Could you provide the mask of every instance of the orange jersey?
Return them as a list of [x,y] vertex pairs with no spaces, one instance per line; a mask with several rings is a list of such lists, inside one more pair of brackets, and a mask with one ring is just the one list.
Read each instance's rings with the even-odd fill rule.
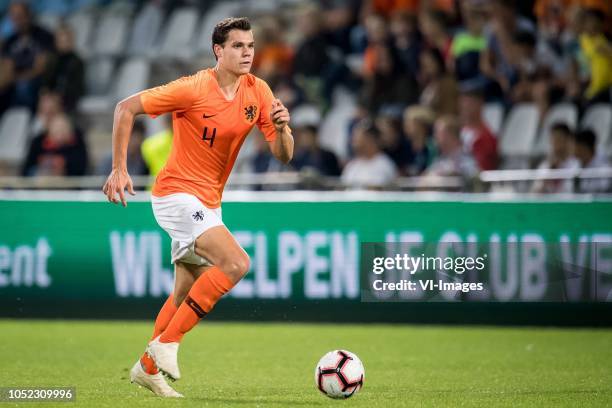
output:
[[153,117],[169,112],[173,112],[173,144],[167,163],[158,175],[152,190],[152,195],[160,197],[179,192],[192,194],[210,209],[220,207],[222,193],[241,146],[254,125],[258,126],[267,141],[275,141],[276,132],[270,117],[271,108],[274,97],[268,85],[262,80],[250,74],[242,75],[239,79],[239,85],[234,99],[228,101],[222,93],[215,76],[214,69],[210,68],[198,72],[191,76],[186,76],[162,86],[152,88],[141,93],[140,98],[145,112]]

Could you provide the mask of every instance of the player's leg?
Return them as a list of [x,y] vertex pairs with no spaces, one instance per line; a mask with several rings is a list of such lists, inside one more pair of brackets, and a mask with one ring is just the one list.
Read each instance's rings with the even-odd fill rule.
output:
[[205,314],[209,313],[220,298],[242,279],[249,269],[249,257],[225,226],[218,226],[206,231],[195,240],[195,253],[214,264],[203,274],[196,281],[191,288],[185,300],[160,337],[161,343],[180,342],[184,334],[192,328]]
[[[163,305],[158,314],[154,324],[153,336],[149,339],[152,340],[161,334],[165,329],[173,316],[191,288],[196,279],[201,275],[205,268],[200,266],[180,262],[176,262],[174,267],[175,273],[175,279],[173,293],[171,293]],[[140,360],[143,370],[148,374],[156,374],[158,370],[154,362],[145,351]]]
[[151,342],[148,351],[154,359],[158,368],[174,379],[180,378],[177,359],[178,345],[185,333],[192,329],[206,314],[210,312],[219,299],[241,280],[248,271],[249,267],[249,257],[225,226],[221,225],[209,229],[203,233],[196,239],[194,249],[196,254],[214,264],[198,278],[191,288],[187,296],[160,337]]
[[[203,273],[206,267],[188,264],[180,262],[175,262],[175,281],[173,293],[169,296],[159,312],[155,322],[152,339],[158,336],[166,327],[180,304],[184,299],[195,280]],[[181,397],[181,395],[171,388],[166,382],[162,375],[157,368],[152,358],[145,352],[139,361],[135,364],[130,373],[131,381],[147,388],[159,396],[170,397]]]

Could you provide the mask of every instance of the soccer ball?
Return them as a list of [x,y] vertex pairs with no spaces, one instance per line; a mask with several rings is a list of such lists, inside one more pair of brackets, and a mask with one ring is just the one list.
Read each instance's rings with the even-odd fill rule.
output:
[[360,359],[354,354],[345,350],[335,350],[327,353],[320,359],[315,370],[315,382],[319,390],[324,394],[331,398],[338,399],[351,397],[362,388],[365,377],[365,373],[363,365]]

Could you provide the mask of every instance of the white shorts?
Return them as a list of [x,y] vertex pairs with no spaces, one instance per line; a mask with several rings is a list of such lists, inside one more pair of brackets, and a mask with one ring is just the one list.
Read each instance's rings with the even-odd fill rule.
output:
[[206,266],[213,265],[210,261],[197,255],[194,248],[196,239],[204,232],[213,227],[223,225],[221,213],[221,208],[211,209],[204,206],[195,196],[185,193],[177,193],[161,197],[151,196],[152,208],[157,223],[168,233],[172,240],[171,245],[171,258],[173,263],[178,261],[191,264]]

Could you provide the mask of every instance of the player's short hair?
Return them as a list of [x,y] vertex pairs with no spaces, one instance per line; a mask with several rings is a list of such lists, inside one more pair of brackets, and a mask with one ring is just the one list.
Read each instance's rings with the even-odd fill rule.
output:
[[212,36],[212,40],[213,54],[215,55],[215,59],[217,59],[217,56],[214,52],[214,48],[215,44],[222,45],[226,42],[230,31],[235,29],[238,30],[247,31],[251,30],[251,25],[249,19],[246,17],[229,17],[231,18],[226,18],[217,23],[213,31]]
[[594,132],[590,129],[586,129],[581,131],[580,131],[575,134],[574,139],[576,144],[582,145],[590,149],[591,153],[595,151],[596,141],[596,136]]

